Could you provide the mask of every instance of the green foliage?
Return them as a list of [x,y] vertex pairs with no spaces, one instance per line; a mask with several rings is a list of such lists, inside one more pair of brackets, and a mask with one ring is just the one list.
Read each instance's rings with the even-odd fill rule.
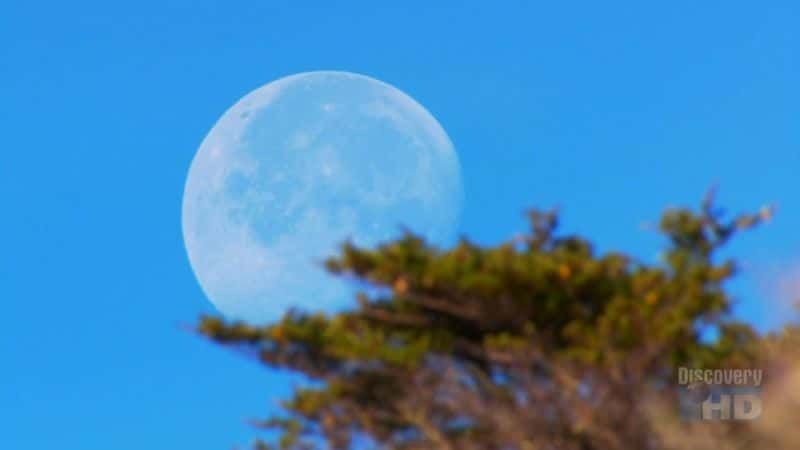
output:
[[[723,284],[737,272],[733,261],[717,261],[717,251],[736,234],[770,218],[770,209],[725,220],[708,196],[699,211],[672,208],[663,215],[659,228],[668,241],[661,264],[647,264],[621,253],[598,254],[586,238],[558,235],[556,211],[530,212],[530,233],[495,247],[483,247],[464,239],[449,250],[434,248],[413,233],[370,250],[344,243],[340,255],[325,262],[330,273],[360,280],[375,288],[372,295],[360,294],[355,309],[332,316],[291,311],[278,323],[259,328],[207,316],[197,330],[220,344],[242,346],[256,352],[262,363],[299,372],[316,381],[317,387],[300,389],[283,405],[287,414],[259,425],[284,431],[282,439],[273,445],[259,443],[261,449],[314,449],[314,439],[323,439],[331,449],[353,448],[357,440],[384,449],[513,449],[558,448],[570,449],[657,448],[643,414],[636,415],[636,397],[674,385],[675,367],[682,365],[704,366],[745,365],[759,358],[760,337],[747,325],[730,320],[731,299]],[[703,342],[700,334],[709,328],[720,332],[715,342]]]

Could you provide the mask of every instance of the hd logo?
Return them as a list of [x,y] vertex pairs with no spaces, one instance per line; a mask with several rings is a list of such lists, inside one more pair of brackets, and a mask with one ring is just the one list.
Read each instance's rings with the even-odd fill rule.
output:
[[759,418],[762,413],[761,389],[757,386],[710,385],[703,383],[693,383],[681,388],[679,397],[681,417],[687,420],[723,421],[738,420],[754,420]]

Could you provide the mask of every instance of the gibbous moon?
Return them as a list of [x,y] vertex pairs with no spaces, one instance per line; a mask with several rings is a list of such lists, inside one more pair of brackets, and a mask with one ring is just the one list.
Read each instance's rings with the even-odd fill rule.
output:
[[270,83],[246,95],[221,116],[202,143],[193,160],[185,186],[182,213],[183,235],[191,266],[205,294],[220,312],[232,319],[261,323],[280,318],[291,306],[303,310],[333,310],[352,303],[352,286],[326,273],[320,262],[337,253],[339,244],[348,239],[361,246],[372,246],[399,236],[403,226],[438,244],[448,244],[454,237],[461,207],[462,193],[459,159],[445,131],[430,113],[406,94],[383,82],[358,74],[325,71],[297,74]]

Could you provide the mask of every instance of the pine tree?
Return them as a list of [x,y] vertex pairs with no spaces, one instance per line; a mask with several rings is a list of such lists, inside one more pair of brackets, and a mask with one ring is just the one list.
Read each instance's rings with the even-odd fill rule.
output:
[[[667,448],[657,432],[648,406],[676,397],[676,367],[748,367],[766,358],[761,337],[748,325],[730,318],[731,298],[724,285],[737,271],[734,261],[719,260],[718,250],[739,232],[753,227],[771,217],[770,208],[726,220],[709,195],[698,210],[667,209],[658,226],[667,240],[661,263],[648,264],[623,253],[598,254],[586,238],[558,234],[556,211],[531,211],[529,232],[495,247],[484,247],[464,239],[452,248],[440,250],[413,233],[370,250],[345,243],[339,256],[325,262],[330,273],[369,284],[369,292],[357,295],[357,304],[348,311],[329,315],[291,311],[278,322],[261,328],[205,316],[197,330],[219,344],[250,348],[265,365],[302,373],[316,383],[298,390],[284,404],[285,413],[260,424],[281,430],[282,438],[274,444],[258,443],[258,449],[317,449],[323,441],[331,449],[357,448],[483,450],[581,449],[595,450]],[[738,433],[741,425],[726,426],[727,433]],[[703,338],[711,329],[717,335],[713,341]]]

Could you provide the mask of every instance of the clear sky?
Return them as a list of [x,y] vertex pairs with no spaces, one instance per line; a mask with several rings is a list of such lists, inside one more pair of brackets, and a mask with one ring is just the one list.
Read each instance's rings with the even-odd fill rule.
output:
[[0,342],[0,419],[3,449],[216,449],[249,442],[254,435],[244,419],[266,415],[289,389],[286,378],[180,330],[212,310],[196,282],[186,258],[179,224],[183,187],[189,164],[203,137],[225,109],[250,90],[279,77],[308,70],[327,69],[360,72],[399,87],[429,109],[449,133],[460,155],[466,196],[460,231],[483,243],[495,243],[525,228],[522,212],[530,206],[562,206],[564,230],[585,233],[603,249],[622,249],[652,262],[662,241],[641,224],[656,220],[665,206],[696,204],[711,183],[719,182],[721,203],[735,211],[777,201],[781,210],[773,223],[740,239],[728,252],[746,261],[742,276],[731,286],[738,298],[736,314],[766,330],[791,317],[781,298],[800,271],[800,200],[797,195],[800,166],[800,26],[800,5],[795,1],[613,2],[393,2],[218,1],[40,2],[10,0],[0,8],[0,192],[4,212],[0,224],[0,289],[4,303]]

